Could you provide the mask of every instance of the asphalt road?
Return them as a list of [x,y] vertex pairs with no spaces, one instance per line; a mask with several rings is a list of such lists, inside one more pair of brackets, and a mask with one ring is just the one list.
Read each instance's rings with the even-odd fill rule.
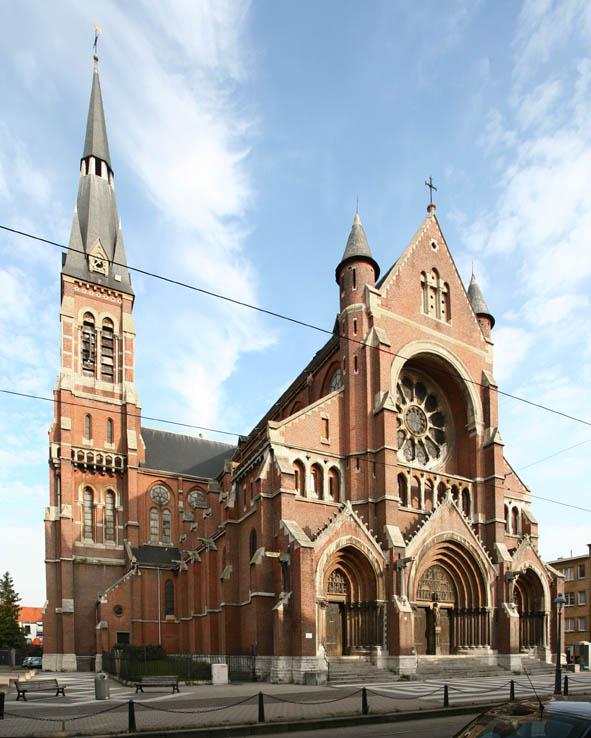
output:
[[267,734],[265,738],[315,738],[330,738],[334,737],[343,738],[385,738],[392,736],[406,736],[406,738],[451,738],[462,727],[470,722],[479,713],[475,711],[474,715],[467,715],[443,717],[435,719],[425,719],[373,725],[331,728],[314,730],[272,734]]

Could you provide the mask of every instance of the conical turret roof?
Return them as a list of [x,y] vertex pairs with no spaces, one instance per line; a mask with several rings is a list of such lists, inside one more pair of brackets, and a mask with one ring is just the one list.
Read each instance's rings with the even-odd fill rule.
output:
[[336,270],[336,277],[338,282],[338,273],[345,264],[354,261],[365,261],[371,263],[375,270],[377,280],[380,271],[379,266],[374,259],[362,224],[358,213],[356,212],[353,223],[342,258]]
[[474,273],[472,273],[471,280],[467,292],[470,303],[475,315],[488,317],[491,322],[491,327],[494,327],[495,319],[487,305],[480,287],[477,281]]

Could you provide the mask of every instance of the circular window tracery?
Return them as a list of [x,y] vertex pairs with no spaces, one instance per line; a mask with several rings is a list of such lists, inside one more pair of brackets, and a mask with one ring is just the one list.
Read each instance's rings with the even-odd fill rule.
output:
[[170,493],[168,489],[163,485],[155,485],[150,492],[150,496],[153,502],[159,506],[163,506],[168,503],[170,497]]
[[424,376],[406,372],[401,375],[396,388],[397,430],[398,458],[402,461],[430,468],[443,463],[447,457],[450,433],[449,427],[451,415],[441,391]]

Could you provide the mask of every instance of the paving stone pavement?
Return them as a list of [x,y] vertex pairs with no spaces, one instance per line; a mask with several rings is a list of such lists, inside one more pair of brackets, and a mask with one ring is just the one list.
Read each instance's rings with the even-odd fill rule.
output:
[[[66,685],[66,699],[49,696],[31,696],[28,702],[16,702],[14,690],[7,695],[4,720],[0,722],[0,737],[41,736],[63,731],[85,735],[127,731],[129,700],[133,698],[137,730],[255,723],[258,717],[258,692],[264,692],[265,722],[284,720],[293,721],[335,716],[360,714],[362,706],[362,684],[324,688],[254,683],[223,686],[181,686],[181,694],[156,691],[137,696],[134,689],[111,681],[111,698],[107,701],[94,701],[94,674],[59,674],[57,679]],[[367,696],[370,714],[442,707],[444,680],[433,679],[428,681],[414,682],[403,681],[367,687]],[[450,706],[507,701],[509,697],[509,683],[513,677],[517,698],[534,696],[526,675],[513,676],[508,672],[507,676],[447,680]],[[591,673],[569,676],[569,694],[591,693]],[[553,692],[553,676],[548,674],[532,677],[532,682],[541,697]]]

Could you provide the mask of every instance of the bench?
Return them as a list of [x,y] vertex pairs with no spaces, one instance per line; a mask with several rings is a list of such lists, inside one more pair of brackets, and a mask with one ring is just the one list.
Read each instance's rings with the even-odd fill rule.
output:
[[136,694],[139,692],[143,692],[143,687],[172,687],[172,693],[180,692],[178,684],[179,680],[179,677],[175,675],[170,676],[142,676],[139,681],[134,682],[136,689]]
[[44,679],[42,680],[37,680],[25,681],[17,680],[15,684],[17,691],[17,701],[22,697],[25,702],[26,700],[26,693],[29,692],[55,691],[55,696],[59,696],[60,694],[65,697],[65,686],[60,687],[56,679]]

